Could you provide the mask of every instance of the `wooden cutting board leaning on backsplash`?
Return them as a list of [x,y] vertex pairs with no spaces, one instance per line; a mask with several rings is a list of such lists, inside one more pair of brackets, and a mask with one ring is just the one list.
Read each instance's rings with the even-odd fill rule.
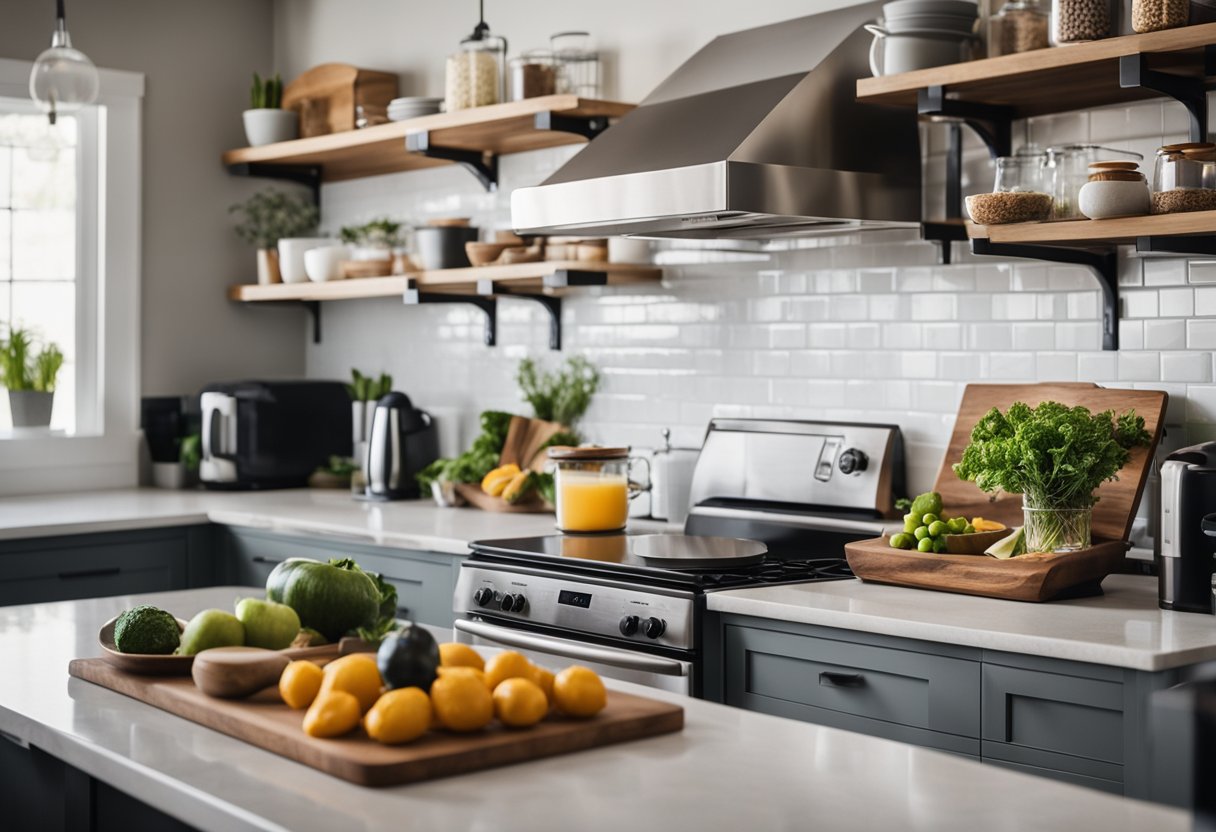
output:
[[341,63],[328,63],[311,68],[285,86],[282,98],[282,109],[299,112],[301,138],[355,130],[357,107],[364,107],[366,111],[386,118],[388,103],[397,96],[398,84],[397,75],[364,69]]

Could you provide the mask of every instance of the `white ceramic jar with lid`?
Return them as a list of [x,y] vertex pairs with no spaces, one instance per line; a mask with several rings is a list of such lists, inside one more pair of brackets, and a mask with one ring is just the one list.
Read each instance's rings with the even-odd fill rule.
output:
[[1104,219],[1147,215],[1151,209],[1151,197],[1146,178],[1138,169],[1137,163],[1121,161],[1095,162],[1089,166],[1089,181],[1079,190],[1078,203],[1081,213],[1090,219]]

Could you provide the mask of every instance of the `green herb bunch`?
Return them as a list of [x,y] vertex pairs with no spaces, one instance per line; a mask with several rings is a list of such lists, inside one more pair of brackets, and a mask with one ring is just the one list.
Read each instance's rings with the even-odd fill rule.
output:
[[243,217],[235,229],[241,239],[261,249],[273,248],[279,239],[314,236],[319,220],[318,209],[307,196],[293,197],[271,188],[252,195],[246,202],[229,207],[229,213],[238,213]]
[[580,356],[571,356],[563,367],[553,372],[541,370],[532,359],[522,359],[515,378],[525,399],[533,408],[535,418],[574,427],[588,409],[592,398],[599,388],[601,378],[598,370],[589,360]]
[[960,462],[952,468],[961,479],[975,482],[984,492],[1023,493],[1029,505],[1037,508],[1073,509],[1090,507],[1097,501],[1094,492],[1105,481],[1117,479],[1117,472],[1129,461],[1131,447],[1148,445],[1151,439],[1143,419],[1130,410],[1116,417],[1112,410],[1095,414],[1082,406],[1070,407],[1050,400],[1033,407],[1021,402],[1013,404],[1005,414],[993,407],[976,425]]
[[499,411],[487,411],[480,415],[481,433],[473,442],[469,450],[459,456],[449,459],[439,459],[427,466],[415,476],[424,495],[430,493],[432,482],[454,482],[459,483],[478,482],[491,470],[497,466],[513,414]]
[[383,248],[392,248],[402,244],[403,238],[401,233],[402,223],[387,218],[375,219],[363,225],[341,227],[338,238],[344,243],[368,247]]
[[0,339],[0,385],[12,391],[54,392],[58,374],[65,360],[64,354],[56,344],[49,342],[35,352],[33,335],[30,331],[19,327],[10,327],[7,338]]
[[359,370],[351,368],[352,382],[346,385],[347,391],[353,402],[372,402],[377,401],[383,396],[390,392],[392,387],[392,376],[382,372],[378,378],[371,376],[364,376]]

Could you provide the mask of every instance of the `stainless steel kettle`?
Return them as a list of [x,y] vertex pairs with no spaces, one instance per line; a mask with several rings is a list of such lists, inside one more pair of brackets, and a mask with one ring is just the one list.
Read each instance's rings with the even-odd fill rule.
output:
[[366,497],[375,500],[393,500],[417,498],[420,492],[415,475],[438,457],[438,441],[436,425],[430,414],[414,407],[406,393],[390,392],[378,400],[374,410],[364,466],[366,477]]

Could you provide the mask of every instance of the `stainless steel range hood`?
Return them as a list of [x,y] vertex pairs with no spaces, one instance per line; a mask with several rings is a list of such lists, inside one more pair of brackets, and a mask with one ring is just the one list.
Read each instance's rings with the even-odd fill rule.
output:
[[512,220],[519,234],[618,235],[707,238],[766,237],[918,223],[921,214],[919,141],[915,113],[856,102],[855,80],[869,74],[867,55],[872,37],[859,27],[881,15],[881,3],[870,3],[721,36],[696,53],[634,110],[598,137],[538,187],[517,189],[512,195]]

